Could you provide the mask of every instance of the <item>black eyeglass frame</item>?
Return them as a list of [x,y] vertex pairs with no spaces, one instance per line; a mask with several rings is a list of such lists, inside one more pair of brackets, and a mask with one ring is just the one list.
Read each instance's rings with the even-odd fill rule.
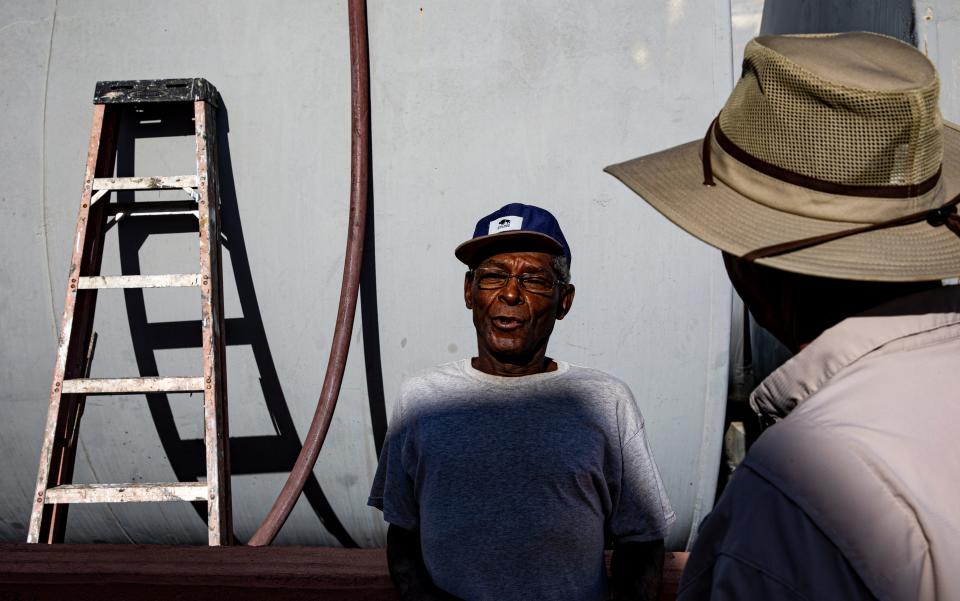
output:
[[[497,290],[506,287],[510,279],[516,279],[520,288],[529,293],[546,296],[552,293],[555,288],[563,288],[567,284],[558,278],[554,278],[549,290],[542,291],[529,289],[525,284],[526,280],[535,279],[533,278],[547,280],[548,278],[538,273],[509,274],[505,272],[497,271],[479,271],[471,268],[467,273],[471,280],[480,290]],[[479,282],[483,275],[500,276],[505,278],[502,285],[491,287],[482,287]]]

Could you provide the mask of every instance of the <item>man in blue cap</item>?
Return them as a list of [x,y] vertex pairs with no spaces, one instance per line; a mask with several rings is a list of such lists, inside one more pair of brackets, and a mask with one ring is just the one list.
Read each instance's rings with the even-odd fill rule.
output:
[[569,280],[571,252],[554,216],[542,208],[512,203],[478,221],[473,238],[460,245],[454,254],[469,267],[464,280],[464,303],[472,312],[478,346],[478,356],[426,370],[404,382],[368,503],[381,509],[388,523],[388,559],[393,579],[404,600],[423,599],[595,601],[609,598],[603,548],[609,540],[614,544],[613,583],[618,599],[656,599],[663,559],[663,540],[674,517],[648,445],[643,422],[628,386],[610,375],[550,358],[545,352],[556,321],[569,313],[576,292]]

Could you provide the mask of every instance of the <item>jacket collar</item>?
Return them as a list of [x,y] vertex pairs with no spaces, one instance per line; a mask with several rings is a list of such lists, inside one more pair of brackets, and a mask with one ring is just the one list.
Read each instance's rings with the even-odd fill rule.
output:
[[876,352],[893,351],[908,343],[905,339],[921,334],[940,330],[939,335],[950,338],[960,336],[960,286],[949,286],[943,288],[919,293],[900,298],[848,319],[825,331],[804,349],[767,377],[750,396],[750,405],[757,414],[779,420],[820,389],[833,377],[845,368],[867,355]]

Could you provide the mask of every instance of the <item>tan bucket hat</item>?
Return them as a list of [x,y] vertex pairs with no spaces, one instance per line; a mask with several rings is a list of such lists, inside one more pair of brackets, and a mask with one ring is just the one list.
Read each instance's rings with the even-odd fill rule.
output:
[[960,198],[960,128],[942,120],[938,106],[939,82],[935,68],[925,56],[907,44],[883,35],[862,32],[821,35],[762,36],[749,42],[744,53],[743,74],[705,138],[605,168],[673,222],[705,242],[737,256],[786,271],[853,280],[896,281],[936,280],[960,275],[960,221],[956,206]]

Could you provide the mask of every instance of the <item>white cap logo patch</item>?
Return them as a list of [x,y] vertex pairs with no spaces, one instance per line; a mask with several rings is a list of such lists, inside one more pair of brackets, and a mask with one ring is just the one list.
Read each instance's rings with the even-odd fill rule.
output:
[[500,233],[505,231],[520,230],[523,222],[523,218],[518,216],[504,216],[493,220],[489,224],[488,235]]

